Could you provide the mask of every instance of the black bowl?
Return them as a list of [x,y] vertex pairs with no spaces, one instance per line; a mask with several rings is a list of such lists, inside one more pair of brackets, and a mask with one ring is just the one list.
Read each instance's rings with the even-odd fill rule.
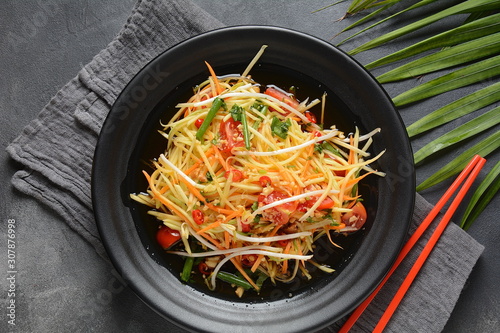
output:
[[[313,331],[327,326],[349,313],[378,285],[395,259],[407,232],[413,209],[415,186],[412,152],[404,126],[388,95],[370,74],[352,58],[327,42],[299,32],[281,28],[260,26],[239,26],[212,31],[187,40],[162,53],[137,74],[120,95],[104,123],[95,152],[92,185],[94,211],[102,240],[115,267],[138,296],[164,317],[189,330],[242,332]],[[154,134],[161,120],[166,121],[171,117],[175,104],[191,94],[192,88],[208,76],[204,61],[208,61],[219,75],[241,73],[263,44],[269,46],[251,73],[254,77],[267,83],[294,85],[299,82],[299,95],[326,91],[334,111],[327,115],[327,122],[333,122],[347,133],[357,126],[364,132],[380,127],[382,131],[376,135],[371,151],[375,154],[386,148],[386,152],[375,167],[387,173],[386,177],[369,176],[363,187],[370,220],[364,231],[352,236],[338,263],[336,273],[307,284],[298,281],[290,285],[277,287],[268,294],[252,298],[234,299],[224,294],[214,294],[197,287],[181,283],[174,263],[170,263],[151,237],[155,222],[146,216],[144,208],[130,201],[128,194],[146,189],[146,185],[140,174],[144,160],[157,156],[162,150],[162,140]]]

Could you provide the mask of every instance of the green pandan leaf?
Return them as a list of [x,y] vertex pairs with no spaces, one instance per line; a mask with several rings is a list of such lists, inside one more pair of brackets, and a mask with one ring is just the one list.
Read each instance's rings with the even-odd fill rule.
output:
[[464,230],[468,230],[469,228],[493,198],[500,188],[500,162],[497,162],[496,164],[481,183],[476,190],[473,195],[470,201],[462,218],[460,225]]
[[377,77],[377,80],[381,83],[391,82],[405,79],[437,71],[459,65],[467,63],[493,55],[500,53],[500,32],[493,34],[451,47],[427,56],[422,57],[416,60],[396,68]]
[[489,111],[450,131],[444,135],[434,140],[423,147],[414,154],[414,160],[415,164],[418,164],[428,157],[459,142],[471,137],[479,133],[500,123],[500,107],[497,107]]
[[448,122],[461,117],[467,114],[494,103],[500,101],[500,81],[487,87],[474,92],[440,108],[415,122],[406,128],[409,138],[429,130],[447,123]]
[[500,101],[500,82],[493,84],[461,98],[440,108],[425,116],[409,126],[407,128],[408,135],[412,137],[434,128],[442,125],[450,121],[489,105],[496,102]]
[[[368,30],[373,28],[380,24],[381,24],[403,13],[423,6],[438,0],[423,0],[405,9],[387,17],[365,28],[345,39],[338,43],[337,45],[341,45],[348,41],[356,36],[361,34]],[[341,33],[349,30],[365,22],[386,10],[401,0],[397,0],[399,1],[394,1],[375,11],[367,15],[361,19],[355,22],[341,31]]]
[[452,15],[488,8],[500,8],[500,0],[467,0],[456,5],[445,9],[435,14],[429,16],[400,28],[373,39],[350,51],[349,54],[353,55],[370,49],[379,46],[397,38],[419,29],[427,26],[435,22]]
[[485,157],[500,147],[500,131],[498,131],[479,143],[468,149],[443,167],[434,174],[417,186],[417,191],[421,191],[437,184],[459,173],[476,154]]
[[500,74],[500,55],[475,63],[466,67],[427,82],[405,92],[393,98],[393,101],[396,106],[400,106],[422,100],[454,89],[472,84],[481,81],[491,79]]
[[[395,4],[396,3],[391,3],[370,13],[342,30],[341,31],[338,35],[345,32],[350,30],[357,26],[361,25],[361,24],[366,22],[383,12]],[[337,46],[339,46],[343,44],[347,41],[364,32],[372,27],[371,25],[370,27],[363,29],[338,43]]]
[[433,49],[441,48],[451,46],[472,40],[495,33],[500,32],[500,13],[498,13],[460,26],[458,27],[433,36],[412,45],[401,50],[388,55],[365,65],[366,69],[370,69],[404,59]]

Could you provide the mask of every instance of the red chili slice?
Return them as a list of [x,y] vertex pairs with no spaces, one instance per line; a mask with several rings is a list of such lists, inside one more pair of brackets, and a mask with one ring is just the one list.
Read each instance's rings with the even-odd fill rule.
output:
[[204,215],[202,211],[198,209],[196,209],[192,211],[192,216],[196,224],[200,225],[203,224],[204,220]]
[[261,176],[259,179],[259,184],[263,187],[265,187],[271,185],[272,182],[270,177],[266,176]]
[[198,128],[200,128],[204,120],[203,118],[198,118],[195,122],[195,126]]
[[316,116],[311,112],[310,111],[306,111],[304,115],[305,115],[305,116],[308,120],[311,124],[312,123],[316,124],[317,122]]
[[232,149],[236,147],[243,147],[245,144],[243,138],[243,134],[239,127],[239,125],[242,123],[234,120],[232,117],[225,121],[221,122],[220,129],[220,133],[221,151],[225,153],[231,153]]

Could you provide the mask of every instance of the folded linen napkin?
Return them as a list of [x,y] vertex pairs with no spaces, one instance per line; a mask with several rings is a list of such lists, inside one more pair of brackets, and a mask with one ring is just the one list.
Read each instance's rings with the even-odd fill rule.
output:
[[[90,193],[90,178],[94,149],[102,123],[120,92],[134,75],[146,64],[164,50],[191,36],[224,26],[189,0],[144,0],[137,3],[125,25],[116,38],[59,91],[39,114],[6,149],[12,157],[25,167],[13,176],[12,183],[18,189],[52,208],[61,215],[65,222],[93,246],[102,257],[107,260],[93,217]],[[442,330],[449,316],[469,274],[484,248],[454,224],[450,224],[388,326],[387,332],[438,332]],[[353,332],[371,331],[418,254],[414,252],[404,262],[354,327]],[[411,233],[432,207],[418,194]],[[335,331],[341,326],[341,321],[322,331]],[[423,241],[418,244],[416,251],[424,247]],[[429,231],[424,238],[429,238]]]

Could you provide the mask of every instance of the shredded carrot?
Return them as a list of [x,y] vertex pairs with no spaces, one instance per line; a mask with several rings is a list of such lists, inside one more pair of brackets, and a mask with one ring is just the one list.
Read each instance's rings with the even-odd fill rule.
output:
[[179,211],[176,207],[171,204],[171,202],[161,195],[156,188],[150,175],[145,171],[143,171],[143,173],[147,180],[149,184],[149,186],[156,199],[157,199],[169,209],[173,212],[178,216],[180,217],[194,229],[196,230],[199,229],[197,226],[190,223],[189,219],[186,218],[185,214]]
[[228,215],[233,213],[236,211],[229,209],[221,208],[210,203],[205,202],[206,205],[211,209],[219,213]]
[[238,211],[234,211],[225,217],[227,218],[224,219],[224,223],[225,223],[238,216],[241,216],[243,212],[242,210],[236,210]]
[[[288,268],[288,260],[284,260],[284,261],[282,265],[282,274],[285,274],[287,272]],[[292,245],[292,241],[289,241],[286,246],[283,252],[283,253],[288,254],[290,253],[290,250]]]
[[220,243],[220,242],[211,237],[210,235],[204,232],[198,234],[200,234],[200,235],[209,241],[219,249],[224,249]]
[[[202,159],[198,159],[191,167],[184,171],[185,174],[188,175],[194,170],[200,166],[203,162],[203,160]],[[214,148],[215,146],[210,147],[205,153],[206,156],[209,157],[214,154]]]
[[[260,290],[260,289],[255,283],[251,277],[247,274],[241,265],[235,258],[231,258],[230,260],[233,264],[247,281],[250,283],[255,290]],[[205,233],[201,233],[202,236],[213,243],[218,249],[224,249],[220,243]]]
[[376,171],[370,171],[358,177],[347,181],[346,184],[347,187],[351,186],[357,183],[364,178],[369,175],[374,173]]
[[[260,254],[252,266],[251,269],[252,273],[253,271],[254,273],[259,266],[264,256],[261,254]],[[275,236],[277,232],[281,227],[281,225],[276,225],[272,231],[270,232],[269,237]],[[266,245],[269,245],[271,243],[266,243]]]
[[304,175],[302,177],[303,180],[308,180],[316,178],[324,177],[325,175],[322,173],[312,173],[314,174]]
[[204,233],[209,230],[213,229],[219,226],[220,226],[221,222],[222,221],[218,220],[217,221],[212,223],[205,227],[197,231],[198,234]]
[[220,95],[222,93],[222,89],[220,85],[219,80],[210,64],[206,61],[205,62],[206,66],[207,66],[209,71],[216,86],[217,92]]
[[226,248],[230,248],[231,243],[230,239],[230,235],[229,232],[225,231],[224,232],[224,240],[225,246]]
[[236,258],[232,258],[231,261],[233,264],[247,281],[251,284],[254,289],[258,291],[260,289],[255,283],[252,278],[248,275],[239,262],[234,259]]
[[[349,150],[348,164],[353,164],[354,162],[354,150],[352,149]],[[354,142],[353,143],[354,139],[351,135],[350,138],[350,145],[352,146]]]
[[228,168],[228,167],[226,162],[222,156],[220,151],[216,145],[214,145],[212,146],[215,153],[215,155],[223,167],[227,172]]
[[334,226],[329,226],[328,228],[332,230],[339,230],[344,228],[347,226],[343,223],[338,224],[340,225]]
[[169,190],[168,186],[165,186],[159,190],[159,194],[163,195],[164,194],[165,194],[167,190]]
[[182,177],[178,178],[187,186],[190,192],[211,209],[220,213],[225,214],[230,214],[234,212],[233,210],[230,210],[218,207],[212,204],[207,202],[204,196],[190,183]]

